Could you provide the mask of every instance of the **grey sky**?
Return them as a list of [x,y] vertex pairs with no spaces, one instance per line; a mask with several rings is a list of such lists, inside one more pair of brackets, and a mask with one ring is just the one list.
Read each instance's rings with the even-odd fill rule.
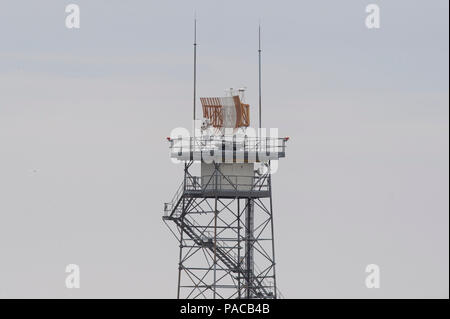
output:
[[[290,137],[288,153],[273,178],[277,274],[279,287],[287,298],[337,297],[376,298],[449,297],[448,116],[449,99],[448,64],[448,1],[203,1],[0,1],[0,262],[0,297],[111,297],[172,298],[176,296],[178,245],[161,220],[163,203],[171,198],[182,178],[182,168],[170,162],[165,138],[174,127],[190,127],[192,96],[192,19],[195,10],[198,18],[198,91],[200,96],[219,95],[228,87],[248,86],[247,99],[252,109],[252,123],[257,117],[257,24],[261,17],[263,32],[263,127],[278,127],[281,135]],[[379,3],[381,11],[381,30],[369,30],[364,26],[366,4]],[[73,31],[65,28],[65,4],[80,4],[82,28]],[[81,265],[81,289],[65,289],[65,266],[71,262]],[[381,266],[381,289],[365,288],[365,265],[373,263]]]

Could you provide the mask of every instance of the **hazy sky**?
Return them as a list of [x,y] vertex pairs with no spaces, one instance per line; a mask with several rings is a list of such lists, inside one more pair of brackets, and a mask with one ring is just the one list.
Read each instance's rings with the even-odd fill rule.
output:
[[[257,116],[257,26],[261,18],[263,33],[263,127],[278,127],[281,135],[291,137],[287,154],[273,178],[274,213],[278,286],[287,298],[376,298],[449,297],[449,121],[449,31],[448,1],[360,1],[81,1],[83,0],[0,1],[0,297],[109,297],[172,298],[176,296],[178,245],[161,220],[164,202],[170,200],[182,179],[182,167],[171,163],[165,138],[174,127],[190,127],[192,108],[192,31],[194,10],[198,18],[198,96],[218,96],[228,87],[246,86],[254,124]],[[81,29],[65,28],[65,5],[76,2],[81,8]],[[65,266],[72,262],[81,266],[81,289],[65,288]],[[374,263],[381,267],[381,289],[365,288],[365,266]],[[365,28],[366,4],[377,3],[381,10],[381,29]]]

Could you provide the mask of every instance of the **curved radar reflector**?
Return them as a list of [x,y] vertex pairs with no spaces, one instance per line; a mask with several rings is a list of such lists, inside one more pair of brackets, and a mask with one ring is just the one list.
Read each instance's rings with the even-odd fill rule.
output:
[[236,96],[218,97],[202,97],[200,98],[203,110],[203,117],[209,120],[212,126],[217,129],[228,128],[233,128],[248,127],[250,124],[250,119],[249,104],[242,103],[239,96],[235,95]]

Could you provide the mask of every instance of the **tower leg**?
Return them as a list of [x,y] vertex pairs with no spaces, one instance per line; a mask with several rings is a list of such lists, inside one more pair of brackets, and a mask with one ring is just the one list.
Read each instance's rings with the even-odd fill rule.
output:
[[[268,178],[268,183],[270,194],[270,215],[271,227],[272,241],[271,239],[272,245],[272,252],[273,282],[274,289],[273,294],[274,292],[274,298],[277,299],[277,293],[276,272],[275,252],[274,237],[274,231],[273,210],[272,192],[271,181],[271,175],[269,175]],[[269,163],[269,170],[270,168],[270,161]]]
[[252,298],[252,290],[254,266],[253,242],[254,234],[254,202],[250,199],[246,199],[245,224],[246,235],[245,236],[246,250],[245,248],[246,254],[245,262],[246,278],[246,287],[247,285],[246,294],[246,298],[248,299]]

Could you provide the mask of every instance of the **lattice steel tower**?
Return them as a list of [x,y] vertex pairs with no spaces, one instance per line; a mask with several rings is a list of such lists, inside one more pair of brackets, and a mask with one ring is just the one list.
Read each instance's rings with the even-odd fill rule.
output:
[[170,156],[184,163],[184,179],[169,204],[165,202],[163,219],[179,242],[178,298],[280,298],[276,282],[274,240],[272,189],[272,161],[285,157],[286,142],[288,138],[269,137],[263,136],[261,129],[255,134],[251,134],[249,105],[244,103],[244,89],[230,90],[224,97],[201,98],[203,113],[203,123],[200,132],[192,137],[177,137],[169,138]]

